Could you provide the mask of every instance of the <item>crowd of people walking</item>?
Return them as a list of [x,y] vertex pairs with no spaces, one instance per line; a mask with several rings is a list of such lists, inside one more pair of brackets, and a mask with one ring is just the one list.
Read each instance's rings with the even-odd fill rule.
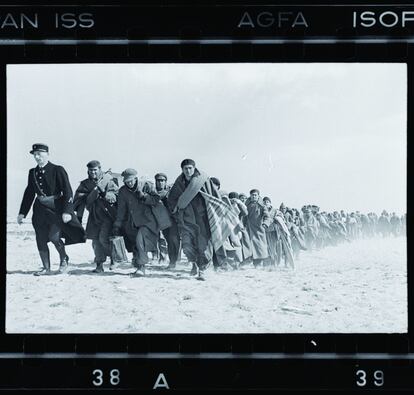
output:
[[[372,212],[365,214],[358,211],[347,213],[343,211],[325,212],[315,205],[306,205],[299,209],[288,207],[283,203],[276,207],[269,196],[262,197],[259,189],[251,189],[248,194],[233,191],[229,192],[224,191],[218,178],[209,176],[197,168],[194,159],[185,159],[180,163],[181,171],[172,184],[165,173],[158,172],[151,181],[142,179],[134,168],[125,169],[121,175],[102,170],[102,165],[97,159],[87,163],[87,178],[81,182],[74,195],[65,168],[49,162],[49,146],[35,143],[30,151],[38,165],[29,171],[28,181],[17,220],[21,224],[33,205],[32,222],[35,230],[37,246],[43,267],[36,275],[51,275],[50,257],[48,243],[54,243],[60,257],[60,273],[67,270],[69,259],[64,245],[82,243],[91,239],[96,267],[93,271],[98,274],[104,271],[104,263],[109,257],[112,270],[116,266],[117,254],[124,244],[127,250],[132,253],[132,264],[136,269],[132,276],[143,276],[151,254],[162,262],[168,263],[168,269],[174,270],[183,253],[191,265],[190,274],[203,281],[206,268],[212,266],[216,271],[236,270],[245,265],[272,268],[282,264],[292,269],[301,252],[331,246],[361,238],[380,236],[384,237],[404,235],[406,231],[406,215],[389,214],[384,210],[380,216]],[[86,228],[82,226],[85,209],[88,213]]]

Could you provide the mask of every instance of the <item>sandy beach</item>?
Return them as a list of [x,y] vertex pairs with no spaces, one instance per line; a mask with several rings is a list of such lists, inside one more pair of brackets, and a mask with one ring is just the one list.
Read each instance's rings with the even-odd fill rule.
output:
[[[91,274],[94,267],[91,243],[66,247],[70,262],[68,273],[41,277],[32,276],[41,266],[36,247],[33,229],[29,222],[21,226],[9,222],[7,236],[6,333],[391,333],[407,332],[406,237],[363,239],[316,251],[302,253],[294,270],[280,267],[272,271],[246,266],[237,271],[216,273],[210,268],[206,273],[206,282],[198,281],[189,275],[190,267],[187,262],[180,263],[175,270],[168,270],[156,261],[151,261],[145,278],[132,278],[128,275],[135,270],[128,264],[122,264],[113,271],[108,270],[109,259],[103,275]],[[50,247],[54,271],[58,269],[58,254]]]

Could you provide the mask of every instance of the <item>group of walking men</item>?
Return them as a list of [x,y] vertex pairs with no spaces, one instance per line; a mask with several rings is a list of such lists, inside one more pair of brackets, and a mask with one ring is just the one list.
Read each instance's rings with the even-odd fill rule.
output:
[[[136,170],[131,168],[125,169],[120,176],[109,171],[103,172],[100,161],[94,160],[87,163],[87,178],[81,182],[74,195],[65,168],[49,162],[49,147],[44,144],[34,144],[30,152],[38,165],[29,171],[28,181],[17,220],[21,224],[33,205],[32,223],[35,230],[37,246],[43,267],[36,275],[52,274],[51,269],[48,242],[54,243],[60,257],[60,272],[66,271],[69,261],[64,245],[82,243],[91,238],[94,253],[95,273],[103,273],[105,261],[110,258],[112,267],[114,263],[110,239],[117,236],[123,236],[127,250],[133,253],[132,265],[136,268],[134,276],[144,276],[149,253],[158,254],[160,260],[169,260],[168,269],[174,269],[181,258],[181,250],[192,265],[190,274],[202,280],[205,269],[211,264],[218,270],[236,269],[245,264],[274,267],[283,260],[286,266],[294,267],[294,258],[300,251],[315,248],[381,232],[385,235],[393,231],[396,216],[368,214],[336,212],[330,213],[320,212],[318,206],[304,206],[301,211],[280,205],[279,209],[273,208],[270,197],[261,198],[258,189],[252,189],[248,197],[242,193],[222,191],[218,178],[208,176],[197,168],[193,159],[184,159],[181,163],[181,173],[170,186],[166,173],[155,174],[155,183],[140,178]],[[81,225],[85,210],[89,213],[85,230]],[[404,220],[399,218],[398,233],[403,232]],[[384,216],[390,225],[385,230]]]

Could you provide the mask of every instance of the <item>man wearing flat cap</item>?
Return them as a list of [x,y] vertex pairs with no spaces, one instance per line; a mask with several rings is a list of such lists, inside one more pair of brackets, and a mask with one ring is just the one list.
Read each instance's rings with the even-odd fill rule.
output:
[[[64,272],[67,268],[69,259],[65,250],[65,245],[85,242],[85,233],[73,209],[73,195],[68,176],[64,168],[49,161],[49,147],[45,144],[34,144],[30,152],[37,163],[36,167],[29,170],[28,181],[23,197],[17,221],[20,225],[33,206],[32,224],[35,230],[37,247],[44,268],[34,275],[46,275],[51,274],[51,268],[48,241],[52,242],[59,253],[60,261],[59,271]],[[65,239],[64,243],[61,238]]]
[[266,234],[266,229],[270,224],[270,220],[268,211],[261,198],[259,190],[253,188],[250,192],[250,197],[247,199],[246,204],[248,210],[247,221],[247,227],[252,245],[253,266],[258,267],[269,255]]
[[[81,182],[75,193],[74,202],[74,208],[77,214],[79,221],[82,221],[84,210],[87,209],[89,213],[86,228],[86,234],[87,238],[92,240],[92,245],[95,257],[94,260],[96,267],[92,272],[101,274],[104,270],[103,265],[108,256],[111,257],[110,242],[109,239],[112,233],[112,228],[116,215],[117,208],[116,204],[118,192],[118,188],[117,179],[113,177],[111,173],[102,171],[100,162],[97,160],[93,160],[87,163],[87,170],[88,178]],[[112,258],[111,259],[111,266],[113,265]]]
[[160,204],[160,197],[150,183],[138,180],[138,175],[136,169],[128,168],[122,172],[124,185],[119,189],[118,198],[118,208],[115,222],[113,228],[113,235],[119,235],[123,232],[133,244],[133,264],[137,269],[133,275],[138,276],[145,274],[145,266],[149,261],[147,253],[156,251],[160,227],[154,214],[152,208]]
[[223,202],[218,190],[207,175],[197,169],[193,159],[184,159],[181,163],[182,172],[175,181],[168,197],[168,203],[177,221],[184,254],[193,265],[191,275],[198,275],[198,279],[204,280],[203,272],[213,259],[219,259],[218,252],[223,249],[224,242],[239,223],[238,217],[227,203]]
[[[168,197],[171,187],[167,183],[167,178],[166,174],[162,173],[157,173],[154,178],[155,178],[155,186],[157,194],[160,196],[161,201],[168,211],[171,221],[171,226],[161,231],[164,237],[167,244],[167,249],[168,253],[169,261],[168,269],[174,269],[179,258],[180,246],[180,241],[179,237],[177,224],[175,220],[172,216],[170,208],[168,204]],[[161,255],[165,254],[162,250]]]

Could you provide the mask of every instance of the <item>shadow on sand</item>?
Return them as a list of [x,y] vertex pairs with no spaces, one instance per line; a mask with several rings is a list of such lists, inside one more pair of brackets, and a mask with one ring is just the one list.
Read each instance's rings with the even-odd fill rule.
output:
[[[21,270],[11,271],[7,271],[6,274],[20,274],[29,275],[33,275],[36,273],[40,272],[40,268],[39,270],[25,271]],[[51,273],[50,274],[41,276],[41,277],[46,276],[53,276],[57,275],[61,275],[65,274],[57,270],[55,271],[51,271]]]
[[124,273],[113,271],[105,270],[104,272],[100,273],[95,273],[92,271],[93,269],[88,270],[76,269],[74,270],[70,270],[66,273],[69,275],[75,275],[79,276],[81,275],[100,276],[113,276],[117,275],[124,276],[128,276],[131,274],[129,273]]

